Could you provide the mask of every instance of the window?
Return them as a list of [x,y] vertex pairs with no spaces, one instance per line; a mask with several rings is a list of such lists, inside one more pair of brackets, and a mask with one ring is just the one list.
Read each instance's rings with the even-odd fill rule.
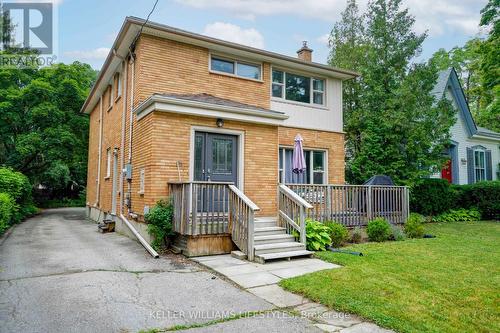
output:
[[325,156],[327,152],[319,150],[304,150],[304,153],[307,167],[305,172],[301,174],[296,174],[292,172],[293,148],[279,148],[279,182],[282,183],[315,184],[326,184],[326,174],[325,170],[326,160]]
[[116,98],[120,97],[122,93],[122,88],[121,73],[117,73],[116,76]]
[[111,173],[111,159],[112,157],[111,148],[107,148],[106,155],[107,156],[106,163],[106,178],[109,178]]
[[485,151],[483,150],[475,150],[474,153],[474,164],[475,182],[486,180],[486,161]]
[[140,168],[139,181],[139,193],[142,194],[145,192],[145,170],[143,167],[141,170]]
[[277,70],[272,70],[272,96],[278,98],[283,98],[287,100],[311,104],[324,105],[325,96],[325,80],[317,78],[311,78],[306,76],[284,72]]
[[108,90],[108,107],[111,108],[113,104],[113,92],[112,85],[109,85]]
[[234,75],[245,78],[260,80],[261,74],[261,67],[262,66],[243,62],[240,62],[233,60],[224,59],[216,57],[211,57],[210,68],[213,71]]

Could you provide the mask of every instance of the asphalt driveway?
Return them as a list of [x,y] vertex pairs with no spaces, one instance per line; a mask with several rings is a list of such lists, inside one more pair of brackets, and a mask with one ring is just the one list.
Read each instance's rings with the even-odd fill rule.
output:
[[[152,259],[139,243],[115,233],[98,234],[96,225],[84,219],[84,209],[74,208],[46,210],[40,215],[19,224],[0,246],[0,332],[134,332],[142,329],[161,328],[207,322],[233,314],[273,309],[271,304],[239,288],[180,256],[165,256],[158,259]],[[272,316],[236,319],[225,323],[198,328],[194,331],[294,332],[317,331],[309,320],[282,315],[278,311]]]

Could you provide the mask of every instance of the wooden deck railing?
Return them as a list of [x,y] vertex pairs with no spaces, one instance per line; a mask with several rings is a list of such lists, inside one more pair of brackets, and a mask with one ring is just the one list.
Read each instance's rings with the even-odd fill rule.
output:
[[248,260],[252,261],[254,256],[254,222],[255,212],[261,209],[256,205],[242,192],[235,185],[229,185],[229,220],[230,222],[229,229],[231,233],[233,241],[241,251],[247,254]]
[[382,216],[394,224],[400,224],[405,223],[409,213],[409,197],[408,188],[403,186],[355,185],[319,185],[297,184],[289,184],[288,187],[313,206],[308,212],[307,217],[320,221],[336,221],[349,227],[366,225],[371,219]]
[[260,209],[242,192],[230,182],[208,182],[192,181],[190,182],[169,182],[169,191],[174,209],[173,216],[173,231],[185,235],[231,234],[233,240],[240,250],[247,254],[249,260],[253,260],[254,249],[253,244],[254,220],[255,212]]
[[173,182],[169,183],[169,191],[174,209],[173,218],[173,231],[185,235],[196,235],[219,234],[229,233],[229,186],[233,183],[225,182],[210,182],[192,181],[190,182]]
[[289,234],[293,234],[294,229],[299,235],[299,240],[302,244],[306,244],[306,225],[305,220],[309,210],[313,208],[313,206],[307,202],[295,192],[285,185],[281,184],[278,187],[278,205],[279,209],[278,220],[279,226],[286,228],[286,232]]

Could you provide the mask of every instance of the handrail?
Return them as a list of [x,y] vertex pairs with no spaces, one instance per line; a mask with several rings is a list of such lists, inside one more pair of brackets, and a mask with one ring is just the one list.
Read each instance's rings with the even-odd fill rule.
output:
[[168,184],[203,184],[222,185],[231,185],[235,183],[233,182],[228,182],[210,181],[168,181]]
[[235,186],[233,185],[229,185],[229,188],[237,195],[242,199],[247,206],[254,211],[259,211],[260,209],[257,205],[250,200],[244,193]]
[[[373,187],[392,188],[407,188],[407,186],[386,185],[366,185],[346,184],[313,184],[313,186],[318,187],[330,187],[334,186],[349,187],[355,187],[364,188],[369,186]],[[290,183],[286,183],[283,185],[287,186],[291,186],[312,185],[310,184]]]
[[311,209],[314,207],[306,201],[296,193],[286,186],[287,185],[280,184],[279,187],[282,190],[287,194],[287,196],[298,204],[302,206],[307,209]]

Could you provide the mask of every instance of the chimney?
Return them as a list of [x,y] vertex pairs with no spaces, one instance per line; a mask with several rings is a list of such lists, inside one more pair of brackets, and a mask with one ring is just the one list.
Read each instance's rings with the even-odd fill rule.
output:
[[312,60],[312,52],[314,51],[307,46],[307,41],[303,41],[303,44],[301,48],[297,51],[298,57],[300,60],[311,62]]

